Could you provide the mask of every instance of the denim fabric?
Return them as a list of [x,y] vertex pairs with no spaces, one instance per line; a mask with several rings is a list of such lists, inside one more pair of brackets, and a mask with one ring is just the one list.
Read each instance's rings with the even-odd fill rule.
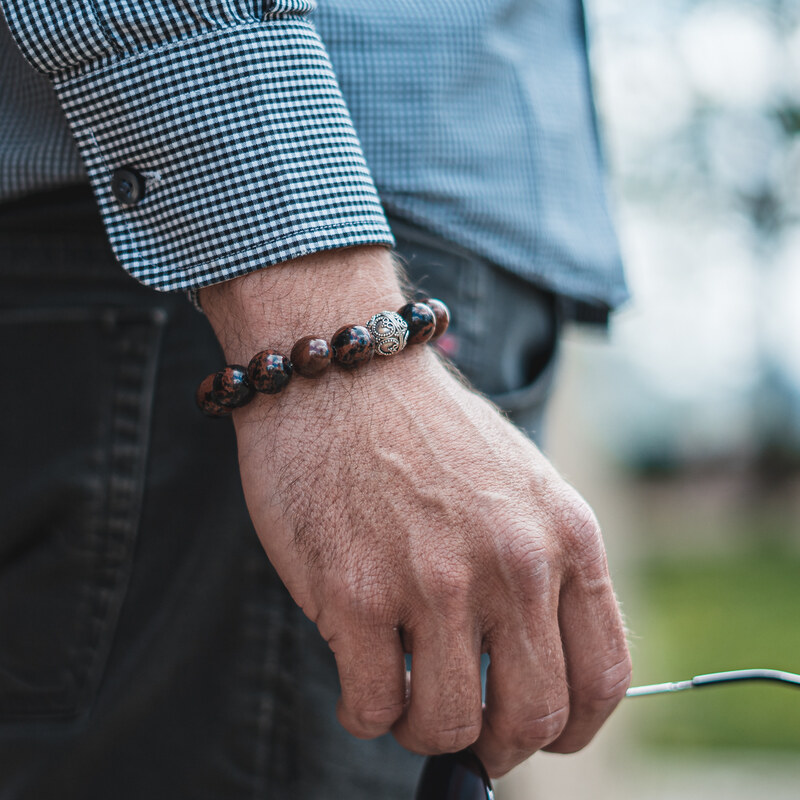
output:
[[[0,389],[6,405],[0,429],[0,796],[4,800],[140,800],[145,797],[196,800],[289,797],[301,800],[411,798],[420,762],[389,738],[360,742],[340,729],[334,715],[338,687],[333,658],[314,627],[295,606],[264,556],[247,515],[239,483],[233,430],[228,422],[204,419],[193,406],[196,381],[223,362],[209,324],[181,296],[158,294],[135,283],[113,260],[93,201],[84,189],[41,196],[0,209]],[[537,380],[535,371],[552,362],[556,324],[552,297],[531,295],[528,310],[517,279],[411,229],[397,230],[411,272],[453,306],[457,358],[491,395],[536,430],[548,372]],[[460,268],[439,271],[436,266],[454,258]]]

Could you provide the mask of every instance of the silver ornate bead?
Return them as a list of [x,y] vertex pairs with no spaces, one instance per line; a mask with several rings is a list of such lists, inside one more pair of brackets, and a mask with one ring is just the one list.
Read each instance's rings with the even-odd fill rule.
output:
[[406,345],[408,338],[408,325],[398,313],[390,311],[383,311],[373,316],[369,321],[366,326],[372,335],[375,343],[374,348],[376,353],[385,356],[392,355],[401,351]]

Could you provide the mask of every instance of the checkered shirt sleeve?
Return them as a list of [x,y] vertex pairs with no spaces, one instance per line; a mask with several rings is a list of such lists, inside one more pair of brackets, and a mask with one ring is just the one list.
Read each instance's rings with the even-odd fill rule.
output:
[[[140,281],[160,290],[195,289],[315,251],[371,243],[394,242],[326,52],[309,18],[315,0],[54,0],[2,0],[4,14],[27,60],[51,77],[86,165],[114,251],[124,267]],[[145,197],[135,205],[122,206],[111,189],[112,173],[120,167],[132,168],[145,178]]]

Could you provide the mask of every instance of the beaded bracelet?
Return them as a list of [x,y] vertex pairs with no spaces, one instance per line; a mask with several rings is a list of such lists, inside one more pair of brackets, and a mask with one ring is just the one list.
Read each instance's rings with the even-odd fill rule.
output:
[[289,358],[273,349],[266,349],[254,355],[247,367],[240,365],[229,365],[205,378],[196,390],[196,402],[202,412],[211,417],[225,417],[251,401],[257,393],[277,394],[286,387],[295,373],[307,378],[320,377],[333,362],[346,369],[353,369],[370,361],[375,353],[384,356],[394,355],[410,344],[420,344],[438,339],[447,329],[450,319],[449,309],[439,300],[430,298],[420,302],[409,302],[396,312],[384,311],[374,315],[365,325],[346,325],[335,332],[329,344],[323,337],[305,336],[294,344]]

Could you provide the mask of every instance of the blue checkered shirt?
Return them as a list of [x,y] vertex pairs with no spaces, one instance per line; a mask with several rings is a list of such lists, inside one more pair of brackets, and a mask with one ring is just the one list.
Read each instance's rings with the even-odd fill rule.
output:
[[[620,261],[606,206],[590,91],[581,0],[320,0],[273,0],[0,0],[8,27],[0,35],[0,198],[90,179],[113,248],[122,265],[139,280],[161,290],[194,289],[317,250],[393,241],[384,210],[451,240],[544,287],[591,302],[613,306],[626,297]],[[144,178],[145,195],[137,204],[122,204],[112,189],[112,174],[120,167],[132,168]]]

